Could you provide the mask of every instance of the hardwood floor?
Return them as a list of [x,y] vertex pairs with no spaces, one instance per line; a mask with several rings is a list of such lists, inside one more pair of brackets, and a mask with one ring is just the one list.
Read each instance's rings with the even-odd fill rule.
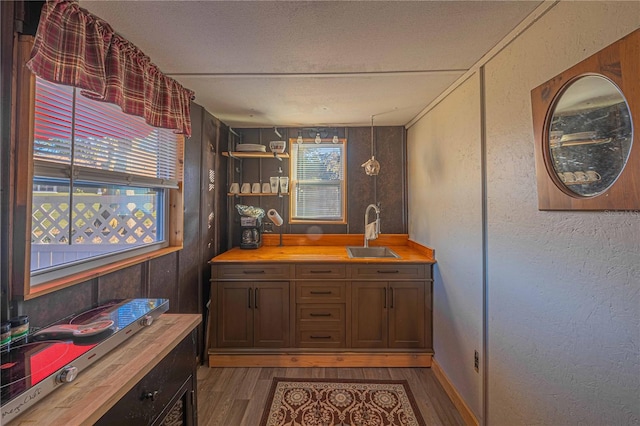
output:
[[211,368],[202,365],[198,370],[198,417],[200,426],[258,426],[263,412],[264,406],[273,377],[309,378],[402,379],[407,380],[420,411],[427,425],[444,426],[464,425],[462,418],[438,382],[430,368]]

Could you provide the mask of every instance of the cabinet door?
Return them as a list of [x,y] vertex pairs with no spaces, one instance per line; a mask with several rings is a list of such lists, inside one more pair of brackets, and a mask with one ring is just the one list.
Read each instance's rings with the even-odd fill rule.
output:
[[425,329],[425,299],[424,282],[391,282],[389,285],[389,348],[425,348],[425,343],[424,331]]
[[260,282],[254,284],[253,323],[253,347],[289,347],[289,282]]
[[253,304],[254,292],[252,283],[242,282],[219,282],[217,285],[218,289],[217,318],[217,333],[218,347],[249,347],[253,346]]
[[388,313],[387,304],[387,282],[352,282],[352,312],[351,319],[352,341],[352,347],[357,348],[383,348],[387,347],[388,330],[387,317]]
[[425,348],[425,282],[389,282],[389,348]]

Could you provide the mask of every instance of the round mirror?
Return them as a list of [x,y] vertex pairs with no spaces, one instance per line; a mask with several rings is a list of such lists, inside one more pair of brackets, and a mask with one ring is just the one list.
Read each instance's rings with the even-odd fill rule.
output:
[[563,191],[575,196],[588,197],[598,195],[611,187],[623,171],[631,151],[633,132],[630,110],[622,93],[612,81],[602,76],[588,75],[579,78],[568,84],[558,97],[554,106],[547,137],[550,162],[557,177],[557,182]]

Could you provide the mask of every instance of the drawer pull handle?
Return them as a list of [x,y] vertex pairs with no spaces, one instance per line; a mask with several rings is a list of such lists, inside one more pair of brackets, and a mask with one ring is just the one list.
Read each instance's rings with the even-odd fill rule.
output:
[[310,270],[310,273],[315,274],[319,274],[330,273],[333,271],[329,270]]
[[381,273],[381,274],[385,273],[388,274],[392,274],[399,273],[399,270],[377,270],[377,273]]
[[252,292],[253,292],[252,288],[249,288],[248,291],[248,306],[249,310],[252,306],[251,307],[252,296]]
[[152,392],[148,392],[142,395],[144,399],[149,399],[153,401],[155,401],[159,393],[160,392],[156,390]]
[[310,338],[313,339],[331,339],[331,336],[329,335],[311,335]]
[[259,289],[257,287],[255,290],[254,309],[258,309],[258,293]]
[[331,315],[331,313],[312,313],[314,312],[310,313],[310,316],[315,317],[330,317]]
[[266,272],[263,270],[243,270],[243,273],[246,274],[263,274]]
[[333,293],[330,291],[310,291],[310,294],[317,295],[329,295]]

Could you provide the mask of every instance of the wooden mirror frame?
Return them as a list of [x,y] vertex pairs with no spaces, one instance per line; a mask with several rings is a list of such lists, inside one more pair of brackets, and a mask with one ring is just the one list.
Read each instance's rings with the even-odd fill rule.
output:
[[[613,210],[640,210],[640,49],[640,28],[532,90],[531,95],[535,143],[535,155],[539,210],[590,210],[594,211]],[[616,84],[625,96],[631,115],[633,127],[633,137],[631,149],[626,165],[617,180],[606,190],[596,196],[584,197],[567,191],[558,178],[552,164],[549,148],[549,127],[556,101],[569,85],[579,78],[587,75],[598,75],[605,76]]]

